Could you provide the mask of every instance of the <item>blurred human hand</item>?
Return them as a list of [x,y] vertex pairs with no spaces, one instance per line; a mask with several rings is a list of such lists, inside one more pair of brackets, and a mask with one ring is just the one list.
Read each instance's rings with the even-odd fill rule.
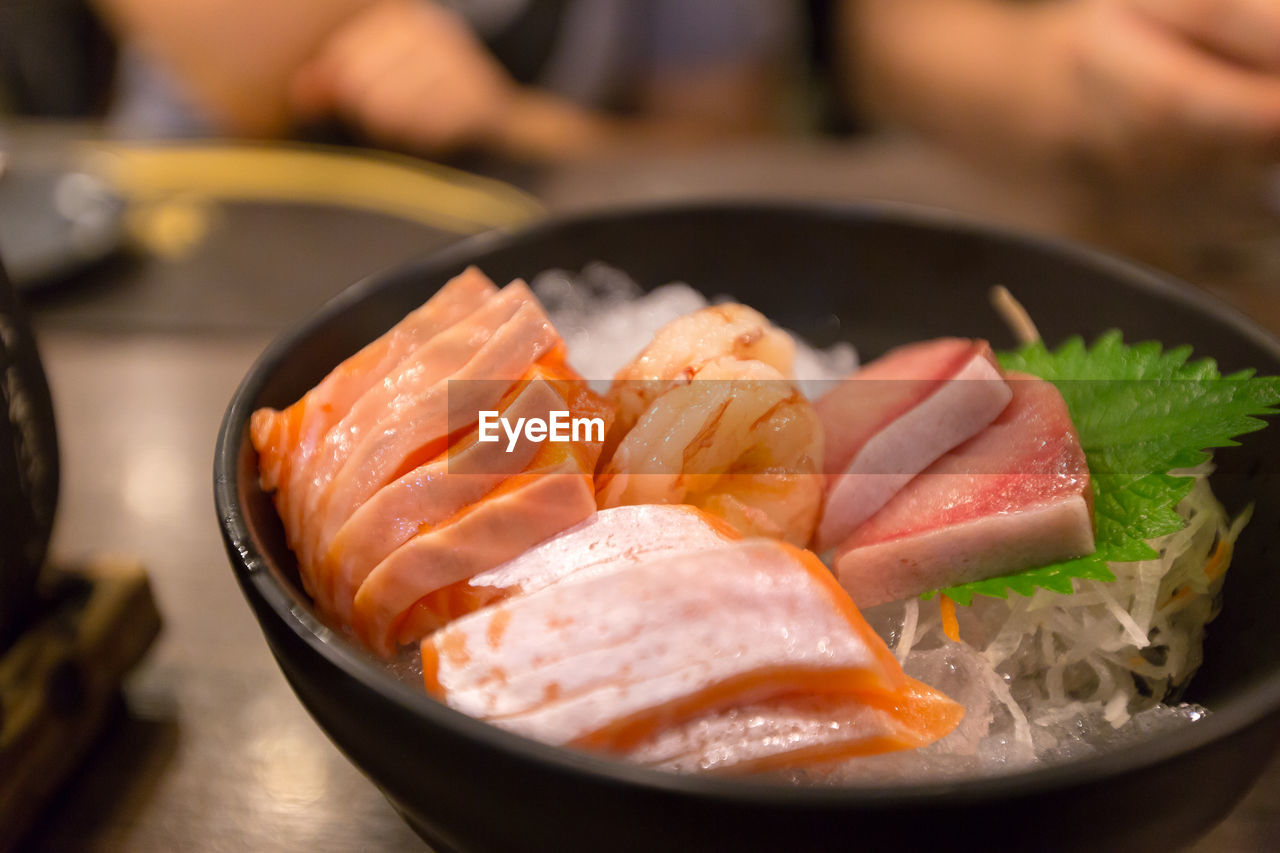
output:
[[1062,135],[1104,179],[1122,185],[1147,187],[1222,181],[1245,190],[1251,181],[1256,191],[1260,172],[1280,160],[1280,5],[1270,0],[1078,0],[1067,14],[1066,42],[1074,93],[1063,116]]
[[505,116],[520,89],[456,13],[423,0],[379,0],[336,30],[315,57],[298,69],[290,85],[290,100],[297,118],[303,121],[332,115],[346,119],[374,142],[436,155],[490,142],[501,134]]
[[1260,172],[1280,156],[1280,4],[1272,0],[1067,0],[1020,4],[1005,0],[849,0],[845,10],[846,56],[855,99],[873,117],[914,127],[1004,171],[1019,168],[1085,187],[1148,198],[1157,189],[1219,188],[1223,182],[1257,191]]

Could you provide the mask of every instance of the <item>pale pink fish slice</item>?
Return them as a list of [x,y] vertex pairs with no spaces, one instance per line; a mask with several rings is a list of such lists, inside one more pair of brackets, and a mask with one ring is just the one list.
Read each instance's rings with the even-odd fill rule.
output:
[[[453,517],[494,490],[510,476],[525,469],[539,448],[538,443],[519,441],[509,450],[505,439],[498,442],[472,442],[415,469],[377,491],[352,514],[337,532],[315,574],[333,606],[334,615],[347,622],[356,591],[372,568],[410,538]],[[553,386],[544,381],[529,382],[501,412],[509,419],[540,417],[546,419],[551,411],[567,407]]]
[[889,352],[839,384],[815,404],[826,434],[825,469],[830,478],[823,512],[814,543],[820,551],[840,544],[855,528],[881,508],[902,487],[944,453],[967,440],[991,423],[1007,405],[1011,395],[986,341],[945,338],[905,346]]
[[909,682],[894,658],[815,555],[774,540],[757,539],[645,561],[584,580],[558,584],[474,612],[433,633],[421,646],[426,689],[455,709],[548,743],[624,750],[660,729],[725,708],[798,692],[855,694],[872,704],[891,705]]
[[1094,550],[1091,483],[1084,453],[1062,396],[1050,382],[1019,374],[1007,375],[1014,397],[1000,417],[979,435],[942,457],[902,489],[882,510],[857,529],[837,551],[834,565],[841,582],[861,608],[1087,554]]
[[791,695],[764,702],[721,710],[660,731],[624,754],[628,761],[679,773],[714,773],[737,775],[824,765],[854,757],[920,748],[952,731],[963,716],[964,708],[923,683],[912,681],[892,708],[869,705],[854,697],[842,695]]
[[589,474],[583,474],[575,461],[567,461],[558,467],[508,478],[501,487],[446,524],[417,535],[391,553],[366,576],[355,597],[351,623],[356,633],[370,648],[387,657],[394,652],[397,643],[415,642],[436,626],[433,614],[425,609],[410,613],[419,600],[440,589],[501,564],[590,516],[596,508]]
[[682,505],[632,505],[601,510],[588,519],[504,564],[476,575],[458,587],[450,612],[455,617],[519,594],[528,594],[560,582],[578,581],[675,551],[697,551],[718,547],[741,538],[737,532],[719,519],[693,507]]
[[[365,432],[328,483],[308,522],[300,560],[323,552],[334,534],[358,507],[378,489],[445,449],[444,444],[449,433],[476,423],[480,410],[493,410],[512,385],[541,357],[561,342],[539,305],[527,301],[460,366],[431,380],[425,371],[417,381],[407,382],[374,425]],[[457,420],[461,413],[470,413],[470,424]]]

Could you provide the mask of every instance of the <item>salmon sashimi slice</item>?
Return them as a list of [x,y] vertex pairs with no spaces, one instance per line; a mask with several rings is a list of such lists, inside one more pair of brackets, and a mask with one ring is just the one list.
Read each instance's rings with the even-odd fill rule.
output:
[[[348,414],[326,434],[305,475],[306,500],[296,507],[296,522],[301,529],[321,515],[320,508],[330,495],[330,485],[360,447],[377,438],[379,431],[413,413],[432,407],[443,410],[444,385],[450,377],[489,348],[524,308],[533,314],[525,320],[545,319],[534,303],[532,294],[524,283],[517,281],[506,287],[469,316],[438,335],[406,357],[396,369],[359,399]],[[308,563],[313,559],[317,530],[313,527],[298,545],[299,557]]]
[[718,518],[686,505],[637,505],[606,509],[506,563],[439,590],[420,603],[434,611],[442,624],[516,595],[531,593],[557,583],[581,580],[672,552],[704,550],[717,547],[741,538],[737,531]]
[[[595,510],[590,475],[582,472],[580,462],[568,457],[558,466],[509,478],[499,488],[448,523],[413,537],[376,565],[360,585],[354,600],[351,625],[357,637],[382,656],[393,655],[397,643],[413,643],[440,624],[428,609],[414,607],[418,601],[434,591],[501,564],[590,516]],[[558,445],[547,445],[548,450],[572,453]]]
[[388,373],[416,347],[473,312],[497,290],[493,282],[475,267],[468,267],[463,273],[449,281],[421,306],[406,316],[388,331],[342,362],[298,401],[282,411],[266,408],[253,413],[251,434],[260,454],[259,474],[263,490],[272,491],[288,480],[286,466],[298,460],[298,451],[311,449],[305,438],[317,439],[344,415],[361,395]]
[[795,693],[844,694],[872,706],[891,709],[909,683],[897,662],[817,557],[776,540],[752,539],[709,550],[674,554],[571,583],[562,583],[479,610],[440,629],[421,643],[426,690],[457,710],[547,743],[623,751],[665,728],[720,710]]
[[812,405],[779,371],[764,362],[724,356],[706,361],[654,397],[597,476],[597,503],[603,508],[634,504],[673,503],[690,504],[722,516],[746,535],[770,536],[803,546],[810,538],[820,510],[822,490],[823,429]]
[[[326,549],[335,533],[357,508],[377,490],[446,450],[451,432],[476,424],[480,410],[494,410],[513,382],[517,382],[536,361],[559,343],[559,337],[538,305],[526,302],[459,368],[433,382],[412,381],[344,459],[328,483],[315,482],[317,499],[307,520],[298,558],[307,563]],[[466,422],[457,420],[460,413],[470,413]],[[465,334],[465,322],[454,328]]]
[[[340,528],[315,572],[319,585],[333,604],[332,612],[343,621],[350,619],[350,602],[369,571],[396,548],[414,536],[444,522],[493,491],[514,472],[526,469],[535,456],[539,445],[522,441],[510,450],[501,442],[477,442],[478,431],[473,430],[449,451],[382,488],[360,506]],[[566,404],[551,386],[544,382],[531,383],[497,409],[507,418],[548,417],[550,412]],[[466,473],[450,474],[454,466],[465,469]]]
[[447,283],[423,305],[405,317],[390,330],[339,365],[297,402],[282,411],[264,408],[252,413],[249,435],[259,455],[260,484],[265,491],[275,491],[274,499],[291,542],[295,542],[298,534],[293,506],[304,473],[328,430],[338,423],[364,393],[395,369],[414,349],[480,308],[498,288],[477,269],[471,267]]
[[988,426],[1008,404],[1011,396],[987,341],[946,338],[896,348],[840,383],[814,404],[826,432],[825,470],[828,476],[825,505],[814,543],[819,551],[838,546],[857,526],[877,512],[902,487],[935,460]]
[[1014,398],[993,425],[943,457],[910,482],[882,510],[857,529],[837,551],[834,564],[841,582],[861,608],[1087,554],[1094,550],[1091,483],[1084,453],[1061,393],[1048,381],[1020,374],[1007,375]]
[[332,613],[342,622],[350,620],[352,601],[361,583],[375,566],[410,538],[449,521],[474,503],[483,499],[514,475],[556,467],[570,457],[581,474],[593,471],[611,415],[611,407],[601,396],[591,391],[582,379],[553,354],[537,364],[509,390],[496,411],[513,422],[520,418],[548,418],[553,411],[568,411],[572,417],[598,417],[604,426],[595,440],[580,440],[554,448],[522,438],[518,441],[478,441],[479,433],[475,428],[449,448],[448,452],[384,487],[358,508],[340,529],[316,573],[333,604]]
[[964,715],[963,707],[922,682],[911,679],[892,707],[871,706],[845,695],[797,695],[721,710],[663,730],[628,751],[624,757],[636,763],[679,773],[721,773],[734,775],[810,767],[861,756],[916,749],[934,742],[954,730]]

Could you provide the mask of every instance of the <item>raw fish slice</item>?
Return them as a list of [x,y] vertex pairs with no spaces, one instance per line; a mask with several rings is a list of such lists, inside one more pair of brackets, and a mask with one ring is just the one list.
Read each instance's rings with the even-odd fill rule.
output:
[[704,550],[721,546],[739,538],[738,532],[720,520],[688,505],[638,505],[602,510],[585,521],[508,562],[428,595],[420,604],[432,610],[442,624],[515,595],[528,594],[557,583],[582,580],[672,552]]
[[[380,488],[447,449],[449,432],[475,424],[480,410],[493,410],[511,386],[542,356],[559,344],[558,336],[537,304],[526,303],[494,333],[465,365],[431,384],[419,383],[402,394],[356,446],[324,489],[320,499],[307,523],[300,560],[308,563],[312,554],[320,553],[352,512]],[[469,423],[455,423],[459,413],[471,413]]]
[[810,402],[775,369],[763,362],[725,356],[706,361],[654,397],[597,477],[597,502],[601,508],[633,504],[678,503],[694,505],[726,519],[746,535],[770,536],[803,546],[811,537],[821,505],[822,479],[819,472],[823,451],[822,427]]
[[861,756],[919,748],[937,740],[954,729],[964,715],[964,708],[922,682],[911,680],[892,709],[870,706],[844,695],[785,696],[765,702],[718,711],[659,732],[627,752],[625,758],[636,763],[675,772],[743,774],[811,766]]
[[474,612],[433,633],[422,645],[424,681],[428,691],[455,709],[547,743],[625,750],[658,730],[723,709],[799,692],[849,695],[875,707],[892,708],[909,682],[899,665],[816,556],[774,540],[757,539],[644,562],[584,580],[559,584]]
[[1008,374],[1013,399],[998,419],[979,435],[942,457],[902,489],[882,510],[857,529],[839,549],[834,563],[838,576],[860,608],[1083,555],[1093,552],[1092,491],[1084,453],[1062,396],[1050,382],[1019,374]]
[[[482,499],[512,476],[559,468],[568,458],[576,462],[577,470],[585,474],[593,471],[603,442],[589,437],[552,447],[522,438],[512,445],[505,435],[497,442],[479,442],[476,429],[450,447],[448,453],[379,490],[348,519],[335,538],[328,555],[329,562],[318,569],[323,584],[327,580],[336,618],[344,622],[350,619],[352,601],[361,583],[374,567],[408,539],[448,521]],[[599,418],[606,430],[612,416],[612,407],[563,361],[563,351],[558,348],[534,365],[522,380],[514,385],[497,408],[505,418],[546,418],[551,411],[567,411],[571,417]]]
[[[524,333],[537,336],[537,326],[549,325],[526,285],[517,280],[487,301],[480,309],[426,343],[403,360],[397,371],[369,390],[326,436],[307,473],[305,501],[298,502],[296,526],[307,531],[297,547],[300,560],[308,565],[323,552],[314,550],[336,531],[314,522],[325,517],[324,507],[332,495],[331,485],[346,471],[353,455],[387,437],[386,431],[439,410],[445,412],[446,380],[486,353],[518,351],[518,344],[513,348],[511,324],[518,316],[524,319]],[[517,378],[527,365],[510,368],[515,374],[486,376],[482,373],[478,378]],[[442,447],[423,449],[423,462],[441,451]]]
[[815,405],[826,432],[825,470],[830,475],[825,505],[815,544],[820,551],[837,545],[878,510],[913,477],[946,452],[968,440],[992,422],[1008,404],[1011,395],[986,341],[946,338],[900,347],[871,363],[818,400]]
[[423,305],[408,315],[387,332],[339,365],[297,402],[282,411],[263,407],[251,416],[250,437],[259,455],[260,480],[263,490],[276,492],[274,498],[279,514],[288,521],[285,530],[291,542],[296,542],[299,536],[293,509],[303,482],[302,476],[328,430],[344,417],[363,394],[396,368],[414,349],[478,309],[498,289],[478,269],[471,267],[447,283]]
[[675,319],[659,330],[641,353],[615,375],[610,395],[617,407],[618,418],[606,444],[604,458],[607,462],[618,443],[629,431],[655,397],[665,389],[668,381],[679,377],[708,360],[724,357],[760,361],[770,365],[784,377],[791,377],[795,354],[795,343],[787,333],[773,326],[768,319],[755,310],[741,304],[727,303],[705,308]]
[[416,536],[391,553],[367,575],[355,597],[351,623],[355,633],[367,646],[385,657],[393,654],[397,643],[413,643],[440,624],[431,612],[414,605],[430,593],[508,561],[537,544],[589,517],[595,510],[591,481],[569,447],[547,444],[540,453],[560,453],[564,459],[560,465],[509,478],[498,489],[447,523]]
[[[505,442],[478,442],[475,429],[445,454],[388,484],[363,503],[341,527],[316,571],[317,584],[332,604],[332,614],[345,623],[350,617],[351,603],[361,583],[373,567],[410,538],[443,523],[488,494],[515,473],[526,470],[540,446],[523,440],[509,450]],[[554,387],[544,381],[532,381],[524,384],[499,410],[505,418],[548,417],[551,411],[565,408],[566,403]],[[544,372],[536,368],[528,376]]]
[[259,469],[263,490],[272,491],[287,481],[287,465],[300,461],[299,452],[307,454],[326,430],[339,420],[362,394],[386,375],[417,346],[479,308],[488,297],[497,292],[495,285],[475,267],[471,267],[449,281],[424,304],[410,313],[384,334],[341,363],[298,401],[282,411],[264,407],[253,414],[251,426],[252,437],[260,452]]

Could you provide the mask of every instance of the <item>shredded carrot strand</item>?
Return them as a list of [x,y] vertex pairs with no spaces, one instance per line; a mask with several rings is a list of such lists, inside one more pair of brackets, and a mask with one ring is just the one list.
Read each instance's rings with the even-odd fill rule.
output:
[[1215,579],[1226,571],[1230,563],[1233,548],[1231,543],[1225,540],[1220,540],[1204,569],[1205,575],[1211,580]]
[[[1206,577],[1211,581],[1222,575],[1229,567],[1233,549],[1232,543],[1220,539],[1203,570]],[[1169,613],[1188,600],[1194,595],[1194,590],[1188,585],[1182,585],[1174,590],[1173,595],[1158,608],[1160,613]]]
[[946,595],[940,595],[940,610],[943,630],[947,637],[954,642],[961,642],[955,602]]
[[1191,587],[1185,585],[1178,588],[1176,591],[1158,610],[1162,613],[1167,613],[1176,606],[1187,600],[1193,595],[1193,591]]

